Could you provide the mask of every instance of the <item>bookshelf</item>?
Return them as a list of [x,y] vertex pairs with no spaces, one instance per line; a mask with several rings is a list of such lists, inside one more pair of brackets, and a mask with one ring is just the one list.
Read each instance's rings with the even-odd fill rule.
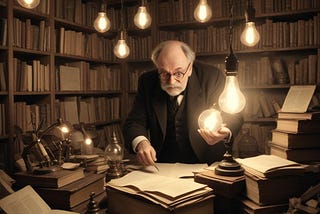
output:
[[101,5],[94,1],[85,1],[41,0],[40,6],[31,10],[20,7],[15,0],[0,0],[0,70],[5,77],[6,88],[1,88],[0,95],[1,124],[0,128],[0,167],[9,172],[14,172],[15,155],[22,152],[21,142],[17,142],[15,131],[15,125],[21,127],[24,133],[33,130],[30,121],[33,114],[37,124],[44,120],[43,129],[60,117],[75,125],[81,122],[95,126],[100,135],[107,135],[106,126],[115,127],[121,125],[124,99],[123,92],[124,63],[116,58],[113,54],[113,47],[116,42],[117,31],[120,25],[119,21],[120,12],[119,8],[110,7],[107,12],[113,25],[110,31],[102,34],[95,31],[93,27],[93,21]]

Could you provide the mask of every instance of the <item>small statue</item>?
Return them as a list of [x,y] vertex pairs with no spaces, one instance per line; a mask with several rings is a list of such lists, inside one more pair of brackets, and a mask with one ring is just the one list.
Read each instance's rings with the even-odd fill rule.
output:
[[100,213],[100,209],[98,205],[94,199],[95,194],[96,193],[92,192],[90,194],[90,198],[87,208],[88,206],[86,213],[87,214],[98,214]]

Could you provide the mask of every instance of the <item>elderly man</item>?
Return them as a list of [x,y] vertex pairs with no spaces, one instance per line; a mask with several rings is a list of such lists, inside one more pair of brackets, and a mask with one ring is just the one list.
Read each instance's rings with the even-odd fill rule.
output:
[[184,163],[211,163],[221,160],[225,151],[223,140],[231,134],[235,137],[242,123],[242,118],[238,115],[229,115],[222,112],[222,115],[225,126],[220,127],[217,131],[208,131],[199,129],[197,121],[201,112],[213,106],[213,104],[218,102],[219,96],[224,88],[225,76],[221,71],[214,67],[195,61],[195,54],[188,45],[179,41],[171,40],[160,43],[153,51],[151,58],[157,69],[143,74],[140,76],[138,84],[138,91],[132,108],[124,125],[123,132],[128,149],[137,154],[137,160],[144,165],[152,165],[155,161],[171,163],[177,162]]

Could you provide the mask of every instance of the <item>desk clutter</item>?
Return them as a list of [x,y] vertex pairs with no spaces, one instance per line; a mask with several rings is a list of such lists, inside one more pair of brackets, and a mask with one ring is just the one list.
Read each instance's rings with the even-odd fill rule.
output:
[[194,182],[192,173],[207,166],[202,164],[169,164],[155,163],[159,171],[152,166],[148,167],[140,167],[120,178],[111,180],[106,187],[108,199],[108,209],[110,213],[128,213],[129,208],[131,214],[140,213],[194,213],[214,213],[214,205],[213,200],[214,196],[211,188],[204,184]]

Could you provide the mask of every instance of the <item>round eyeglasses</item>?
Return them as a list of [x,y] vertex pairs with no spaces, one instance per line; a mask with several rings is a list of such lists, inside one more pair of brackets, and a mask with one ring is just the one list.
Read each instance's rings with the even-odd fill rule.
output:
[[160,72],[159,75],[160,79],[163,81],[168,81],[171,77],[172,76],[173,76],[175,80],[180,82],[184,77],[188,70],[190,66],[191,62],[190,62],[187,67],[185,71],[186,72],[177,71],[172,74],[168,73],[170,72],[164,71]]

